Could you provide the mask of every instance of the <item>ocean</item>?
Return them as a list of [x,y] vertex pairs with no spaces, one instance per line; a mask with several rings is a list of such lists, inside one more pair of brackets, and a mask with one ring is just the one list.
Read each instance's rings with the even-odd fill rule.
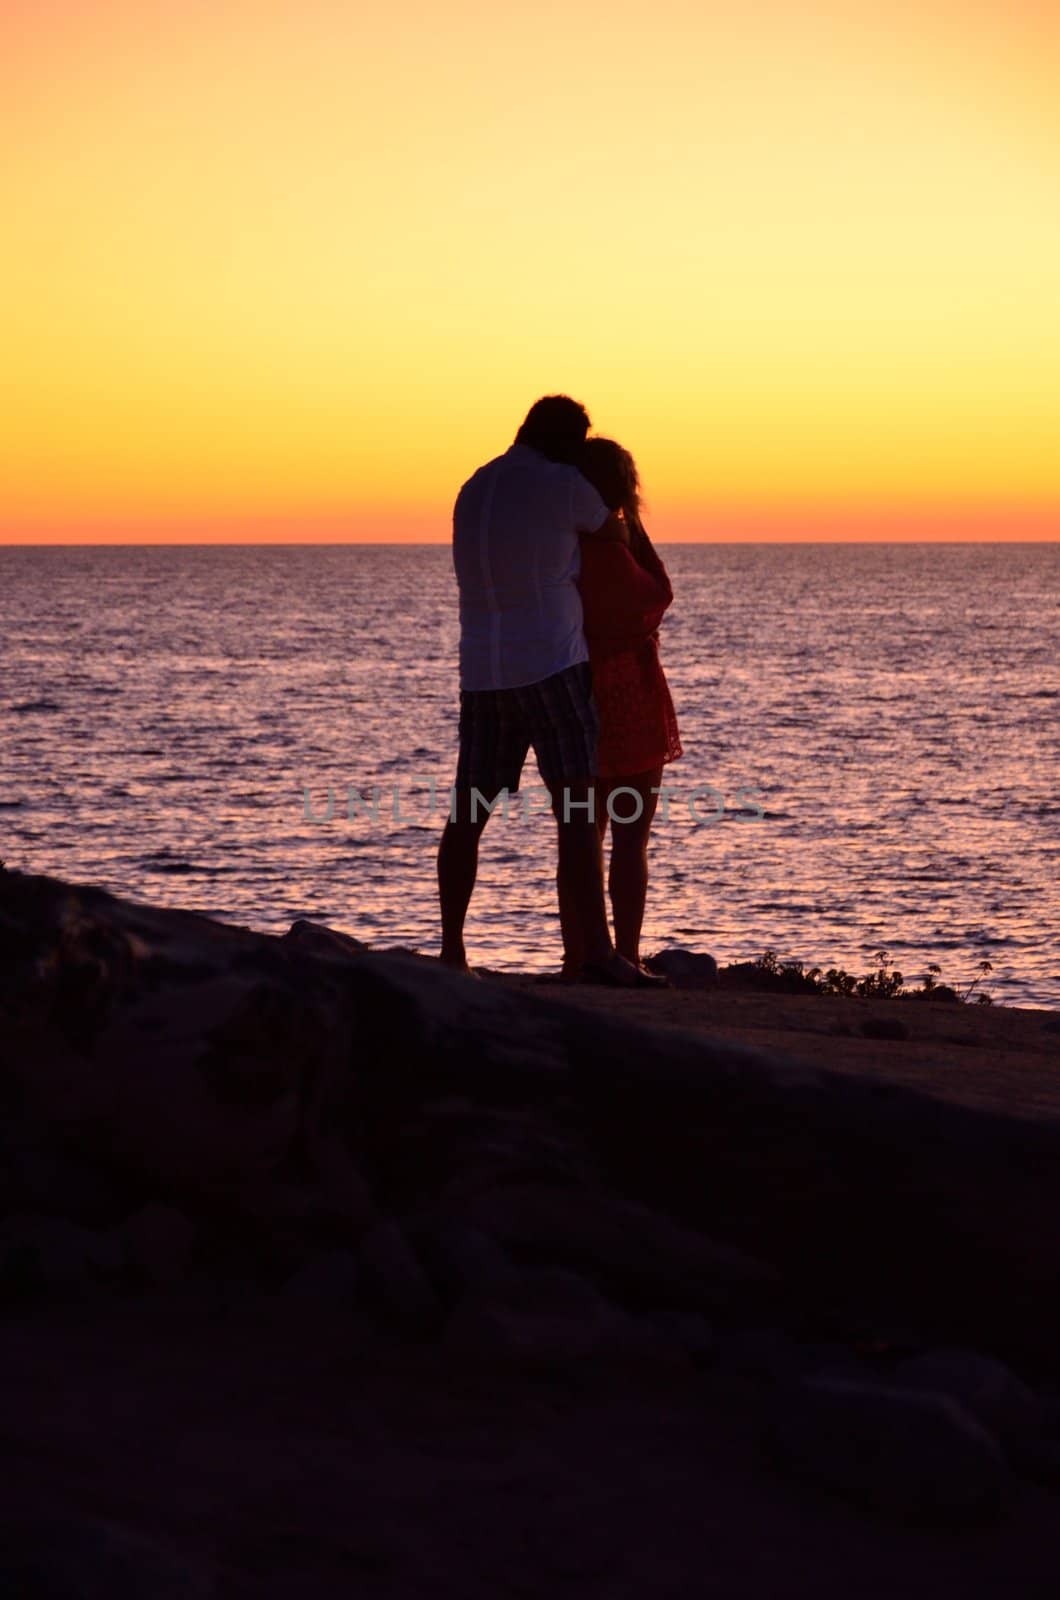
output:
[[[991,963],[979,986],[1001,1003],[1060,1006],[1060,545],[660,545],[677,597],[662,630],[662,655],[676,704],[686,755],[666,770],[667,802],[654,827],[645,950],[675,943],[712,952],[721,964],[762,955],[865,973],[881,949],[911,984],[936,962],[944,981],[965,988]],[[0,856],[9,867],[95,884],[142,901],[191,908],[262,930],[283,931],[299,916],[322,921],[376,945],[438,950],[434,855],[455,762],[457,614],[449,550],[438,546],[0,547]],[[531,756],[525,798],[487,826],[467,934],[472,962],[501,969],[551,969],[561,951],[554,899],[554,833]]]

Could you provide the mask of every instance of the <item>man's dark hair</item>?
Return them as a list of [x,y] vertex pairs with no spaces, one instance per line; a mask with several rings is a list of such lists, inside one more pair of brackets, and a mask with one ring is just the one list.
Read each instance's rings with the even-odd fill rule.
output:
[[536,401],[528,413],[516,436],[515,443],[533,448],[554,462],[572,464],[577,460],[591,425],[588,414],[582,405],[564,394],[544,397]]

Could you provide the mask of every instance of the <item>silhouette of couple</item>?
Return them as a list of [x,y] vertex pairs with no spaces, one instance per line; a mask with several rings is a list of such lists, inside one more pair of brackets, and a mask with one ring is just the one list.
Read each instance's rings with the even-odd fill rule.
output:
[[[453,804],[437,855],[444,963],[468,971],[463,929],[477,871],[479,839],[497,797],[517,790],[528,750],[533,747],[558,827],[558,893],[565,979],[626,987],[664,984],[641,961],[640,940],[648,884],[647,846],[664,764],[682,755],[674,709],[658,655],[657,629],[673,595],[666,571],[641,522],[638,473],[632,456],[613,440],[588,436],[590,420],[583,406],[566,396],[547,396],[534,403],[508,451],[476,471],[460,491],[454,509],[453,556],[461,603],[459,752]],[[608,883],[614,926],[612,942],[604,897],[603,844],[610,818],[613,829]]]

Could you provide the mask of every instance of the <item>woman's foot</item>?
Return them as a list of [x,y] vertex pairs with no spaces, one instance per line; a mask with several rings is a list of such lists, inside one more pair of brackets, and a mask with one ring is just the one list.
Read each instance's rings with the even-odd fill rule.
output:
[[616,951],[603,961],[587,962],[582,965],[578,978],[579,982],[619,988],[640,988],[661,989],[669,987],[668,979],[651,973],[644,968],[629,961]]

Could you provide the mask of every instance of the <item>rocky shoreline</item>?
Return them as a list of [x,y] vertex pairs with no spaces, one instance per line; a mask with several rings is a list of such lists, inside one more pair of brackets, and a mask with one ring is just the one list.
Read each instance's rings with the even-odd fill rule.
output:
[[[602,1407],[595,1436],[604,1458],[619,1409],[646,1405],[661,1432],[709,1414],[751,1464],[740,1516],[763,1515],[762,1492],[782,1528],[803,1495],[808,1523],[857,1529],[974,1528],[994,1521],[1001,1549],[1012,1528],[1053,1518],[1060,1471],[1060,1112],[1051,1095],[1060,1041],[1052,1014],[942,1005],[914,1007],[918,1022],[887,1028],[888,1003],[733,993],[642,995],[560,992],[527,982],[461,979],[423,958],[373,952],[330,930],[299,923],[282,939],[117,899],[92,888],[0,870],[1,1297],[8,1360],[29,1379],[47,1349],[78,1349],[79,1330],[110,1327],[112,1343],[166,1345],[176,1327],[208,1349],[239,1325],[247,1363],[284,1338],[351,1350],[379,1377],[398,1364],[421,1409],[445,1393],[455,1437],[476,1409],[452,1397],[484,1383],[493,1397],[577,1396],[584,1417]],[[70,1485],[49,1508],[116,1578],[111,1594],[340,1594],[341,1572],[307,1580],[308,1546],[257,1569],[230,1529],[198,1543],[172,1519],[146,1522],[195,1556],[155,1581],[135,1529],[99,1532],[131,1514],[119,1494],[100,1508]],[[42,1529],[40,1450],[3,1559],[29,1595],[66,1592]],[[952,1055],[1011,1086],[1018,1062],[1027,1093],[964,1092],[943,1067],[945,1040]],[[681,1595],[706,1558],[692,1546],[655,1593]],[[365,1593],[402,1593],[390,1567],[358,1576]],[[752,1574],[723,1594],[802,1593]],[[626,1593],[613,1576],[585,1574],[580,1593]],[[552,1592],[544,1555],[539,1575],[511,1593]],[[96,1408],[106,1411],[105,1362],[97,1362]],[[120,1428],[105,1466],[119,1476]],[[585,1530],[567,1529],[574,1567]]]

